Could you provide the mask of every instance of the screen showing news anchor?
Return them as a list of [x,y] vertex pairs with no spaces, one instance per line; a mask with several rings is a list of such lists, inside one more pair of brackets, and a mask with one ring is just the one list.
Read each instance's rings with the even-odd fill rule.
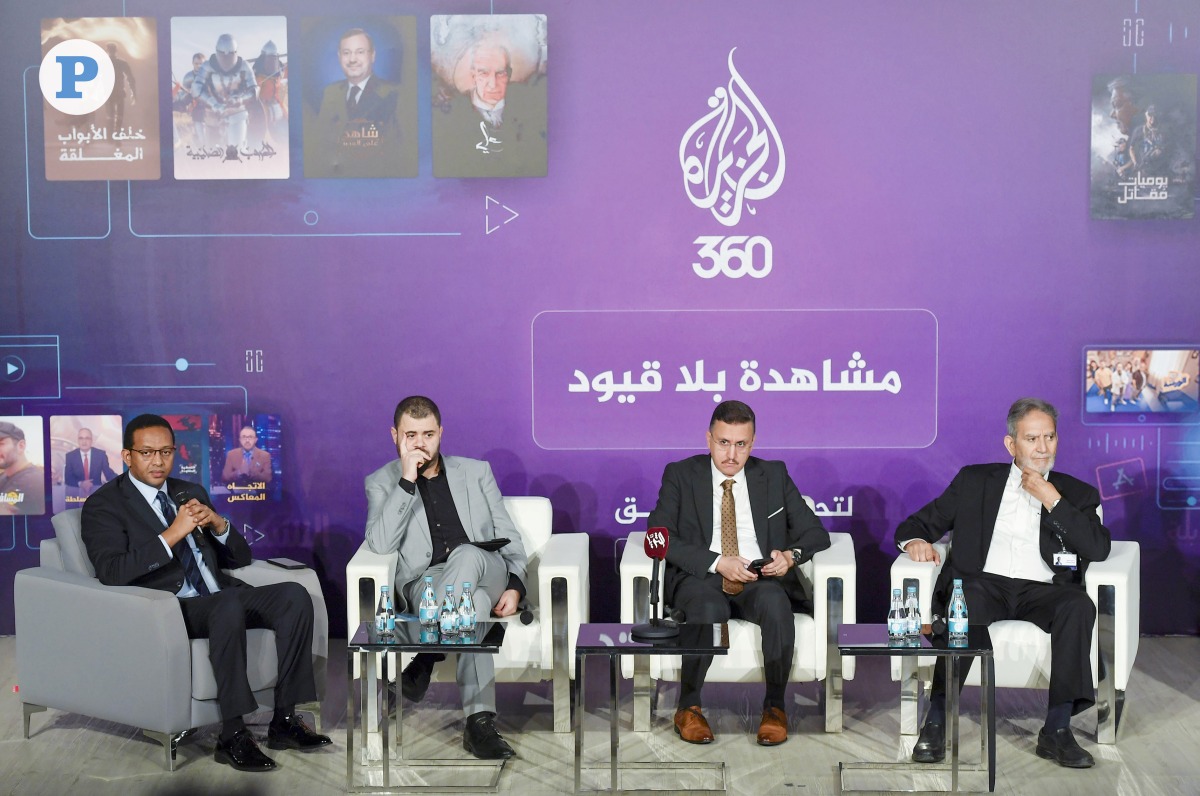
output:
[[1200,387],[1197,383],[1200,349],[1192,347],[1146,347],[1125,349],[1092,347],[1085,349],[1084,397],[1086,423],[1088,415],[1096,417],[1136,414],[1151,419],[1171,419],[1186,422],[1200,410]]
[[122,424],[120,415],[59,415],[50,417],[50,434],[49,455],[51,472],[52,508],[55,513],[68,508],[80,508],[86,499],[100,486],[116,477],[125,468],[121,459],[122,437]]
[[281,472],[281,425],[279,416],[266,414],[248,415],[239,414],[227,415],[210,415],[208,424],[212,485],[211,494],[215,503],[236,504],[247,502],[279,501],[282,493]]

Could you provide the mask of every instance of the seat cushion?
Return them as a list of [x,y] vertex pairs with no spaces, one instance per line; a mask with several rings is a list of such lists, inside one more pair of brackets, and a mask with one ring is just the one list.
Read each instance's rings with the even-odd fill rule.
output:
[[[255,692],[275,688],[278,666],[274,631],[263,629],[249,629],[247,633],[247,675],[251,690]],[[209,639],[191,639],[192,672],[192,698],[198,700],[215,700],[217,696],[217,687],[209,657]]]

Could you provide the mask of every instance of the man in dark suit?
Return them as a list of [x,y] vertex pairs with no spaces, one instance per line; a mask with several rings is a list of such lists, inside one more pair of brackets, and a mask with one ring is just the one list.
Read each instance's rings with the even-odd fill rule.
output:
[[111,480],[117,476],[109,464],[106,451],[93,448],[93,432],[87,428],[81,428],[77,435],[78,448],[65,454],[64,482],[67,487],[77,488],[84,494],[88,494],[100,484]]
[[324,91],[313,135],[307,137],[305,147],[305,177],[398,177],[415,176],[417,172],[416,126],[402,119],[400,104],[401,90],[398,84],[384,80],[373,72],[376,55],[372,39],[364,29],[354,28],[343,33],[339,41],[338,58],[346,79],[329,84]]
[[[1112,538],[1095,513],[1100,501],[1097,489],[1064,473],[1052,472],[1057,448],[1057,409],[1043,400],[1023,397],[1009,408],[1005,441],[1012,463],[964,466],[942,494],[901,523],[894,535],[898,545],[915,561],[940,561],[933,542],[952,532],[952,547],[932,595],[932,613],[944,615],[953,578],[961,578],[972,623],[988,624],[1007,619],[1030,621],[1051,635],[1051,670],[1047,719],[1037,741],[1037,754],[1067,767],[1084,768],[1094,765],[1093,757],[1080,747],[1070,731],[1070,717],[1095,704],[1089,651],[1096,610],[1083,585],[1088,562],[1106,559]],[[945,757],[943,667],[935,668],[930,709],[912,756],[915,762],[939,762]]]
[[152,587],[177,594],[189,638],[208,638],[222,721],[214,759],[248,772],[276,769],[276,763],[262,752],[244,724],[243,715],[258,709],[246,676],[246,627],[274,629],[279,665],[274,697],[274,715],[268,730],[269,748],[310,750],[331,744],[329,737],[313,732],[294,711],[295,704],[317,699],[311,659],[313,620],[311,599],[305,588],[294,582],[251,587],[222,570],[249,565],[252,557],[247,542],[230,522],[216,513],[205,490],[197,484],[169,478],[175,447],[174,433],[166,420],[154,415],[139,415],[125,428],[122,455],[129,471],[98,489],[83,505],[81,536],[99,580],[106,585]]
[[[793,569],[830,545],[829,536],[803,498],[781,462],[750,457],[755,437],[755,416],[750,407],[740,401],[726,401],[715,407],[706,436],[710,455],[698,455],[666,466],[656,506],[649,516],[648,527],[666,527],[670,533],[663,593],[668,603],[683,612],[688,623],[720,623],[736,617],[760,625],[766,690],[757,741],[761,745],[777,745],[787,740],[785,693],[796,643],[793,609],[811,603]],[[701,690],[712,656],[684,656],[681,674],[681,690],[674,722],[676,734],[689,743],[710,743],[714,736],[701,712]],[[755,559],[767,559],[759,575],[748,567]]]
[[265,485],[271,481],[273,473],[270,453],[257,446],[258,436],[252,425],[244,425],[239,432],[239,446],[227,452],[222,472],[222,481],[226,483],[245,484],[260,482]]

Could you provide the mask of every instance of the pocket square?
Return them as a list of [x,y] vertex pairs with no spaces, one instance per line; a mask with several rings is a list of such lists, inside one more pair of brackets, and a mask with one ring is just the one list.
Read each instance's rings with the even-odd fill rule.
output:
[[769,515],[768,514],[768,519],[769,519],[775,516],[781,512],[782,512],[784,507],[781,506]]

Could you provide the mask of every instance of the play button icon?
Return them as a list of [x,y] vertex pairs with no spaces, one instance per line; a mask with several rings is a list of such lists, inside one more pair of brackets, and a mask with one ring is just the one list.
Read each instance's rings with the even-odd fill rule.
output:
[[0,373],[7,382],[16,382],[23,378],[26,372],[26,367],[24,361],[20,358],[14,355],[8,355],[0,359]]

